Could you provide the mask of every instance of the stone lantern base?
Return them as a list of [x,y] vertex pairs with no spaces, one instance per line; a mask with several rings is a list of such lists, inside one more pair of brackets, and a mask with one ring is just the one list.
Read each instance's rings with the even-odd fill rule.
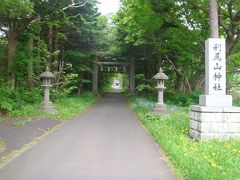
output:
[[166,105],[165,104],[157,103],[156,104],[152,112],[152,114],[156,114],[154,115],[160,114],[164,114],[169,112],[169,111]]
[[44,100],[41,104],[41,108],[42,110],[43,111],[50,114],[57,114],[58,112],[55,108],[52,102],[51,101],[45,102]]
[[202,106],[194,105],[196,106],[191,106],[190,115],[190,129],[189,136],[197,140],[205,140],[216,139],[223,140],[236,139],[240,139],[240,108],[238,107],[210,107]]

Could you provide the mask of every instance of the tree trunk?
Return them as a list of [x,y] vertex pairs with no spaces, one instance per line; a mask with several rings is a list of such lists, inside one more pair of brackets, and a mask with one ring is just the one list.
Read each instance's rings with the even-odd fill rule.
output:
[[181,86],[182,88],[181,84],[183,84],[182,80],[182,76],[179,72],[174,69],[176,77],[176,79],[174,83],[175,89],[177,91],[181,91]]
[[11,87],[13,90],[15,87],[15,74],[13,69],[15,64],[16,49],[17,43],[17,36],[16,25],[13,21],[9,26],[8,41],[8,58],[7,62],[8,78],[8,83]]
[[49,38],[48,41],[49,39],[48,45],[48,49],[49,53],[48,62],[47,62],[50,69],[51,69],[52,58],[53,48],[53,26],[50,25],[49,27],[48,38]]
[[217,0],[210,0],[210,32],[211,30],[210,38],[219,38],[218,22],[218,13]]
[[[58,46],[59,42],[57,36],[57,28],[55,27],[54,26],[53,31],[54,41],[53,39],[54,43],[53,52],[59,51],[58,50]],[[59,68],[58,69],[59,65],[59,61],[62,61],[60,60],[59,59],[59,54],[55,54],[53,58],[53,70],[58,70]]]
[[33,39],[32,35],[29,39],[29,57],[28,68],[27,83],[27,87],[30,89],[34,88],[33,87]]
[[[77,95],[80,96],[80,95],[83,91],[83,84],[81,80],[78,87],[78,90]],[[80,78],[82,75],[83,74],[80,74]]]
[[37,47],[37,54],[36,69],[36,74],[39,75],[40,75],[41,71],[40,68],[41,64],[40,66],[41,62],[41,27],[39,27],[38,32]]
[[196,80],[194,90],[198,91],[202,91],[203,93],[204,89],[204,83],[205,79],[203,77],[202,79]]
[[[54,44],[54,51],[57,51],[58,49],[58,44],[59,42],[57,36],[58,31],[57,28],[54,28],[54,37],[55,35]],[[55,55],[54,58],[54,60],[57,64],[59,57],[59,55]]]
[[59,86],[61,78],[64,68],[64,43],[62,43],[61,48],[61,58],[57,59],[59,60],[58,63],[58,74],[56,80],[56,82],[55,91],[57,97],[59,94]]

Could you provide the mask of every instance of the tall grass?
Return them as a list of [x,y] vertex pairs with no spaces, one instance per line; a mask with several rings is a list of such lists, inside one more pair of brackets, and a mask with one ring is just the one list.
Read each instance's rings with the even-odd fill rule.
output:
[[189,129],[189,121],[188,108],[184,108],[175,106],[169,106],[170,112],[168,115],[160,117],[156,116],[149,116],[148,114],[151,110],[153,106],[153,102],[145,98],[131,97],[129,101],[132,108],[137,114],[140,119],[149,130],[163,149],[169,158],[172,164],[182,175],[188,179],[197,180],[208,180],[212,179],[221,180],[240,179],[240,141],[228,141],[222,142],[217,140],[196,142],[194,139],[190,139],[188,135]]

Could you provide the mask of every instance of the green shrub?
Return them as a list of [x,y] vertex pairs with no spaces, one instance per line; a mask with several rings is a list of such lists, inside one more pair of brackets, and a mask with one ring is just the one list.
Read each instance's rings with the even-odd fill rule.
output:
[[147,79],[144,74],[138,74],[135,76],[136,80],[137,84],[138,84],[136,88],[137,93],[146,94],[153,94],[155,92],[154,83],[153,79]]
[[59,113],[55,115],[47,115],[48,117],[53,118],[64,120],[68,120],[68,119],[72,118],[85,109],[95,102],[97,98],[96,97],[93,93],[89,92],[84,92],[79,96],[75,96],[61,97],[54,102],[56,103],[54,103]]
[[12,111],[10,110],[14,109],[14,104],[15,104],[13,91],[12,91],[10,87],[4,83],[3,82],[0,86],[0,110],[3,111]]
[[196,91],[192,92],[191,94],[180,92],[175,92],[167,91],[165,94],[165,102],[169,104],[172,104],[180,106],[188,106],[194,104],[198,104],[199,95],[201,94],[200,92]]
[[42,91],[40,88],[36,88],[32,90],[27,90],[23,88],[17,88],[14,90],[13,90],[5,83],[1,83],[0,88],[0,110],[3,112],[11,112],[15,110],[19,110],[25,108],[23,107],[30,104],[32,105],[40,103],[40,102],[42,98]]

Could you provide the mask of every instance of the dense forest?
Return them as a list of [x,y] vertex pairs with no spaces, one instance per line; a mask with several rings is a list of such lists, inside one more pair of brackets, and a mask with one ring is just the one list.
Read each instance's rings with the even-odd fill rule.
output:
[[[163,165],[168,165],[169,173],[174,174],[174,179],[206,180],[211,179],[240,179],[240,89],[240,0],[120,0],[120,7],[117,12],[104,15],[100,13],[99,4],[103,0],[0,0],[0,174],[0,179],[6,179],[3,172],[13,179],[56,178],[65,179],[167,179]],[[214,57],[210,58],[207,52],[205,61],[205,41],[215,33],[215,37],[226,39],[227,84],[226,90],[230,97],[225,94],[225,65],[223,59],[226,54],[222,50],[223,40],[210,39],[214,44],[206,46]],[[47,68],[52,72],[47,75],[53,77],[51,86],[42,80],[41,75]],[[216,90],[212,94],[205,91],[205,62],[209,63],[211,68],[206,74],[206,89]],[[166,75],[157,75],[159,79],[166,79],[165,83],[159,80],[157,84],[153,77],[159,72],[160,66]],[[113,82],[120,88],[113,92],[105,93],[114,87]],[[161,174],[161,178],[157,178],[157,173]],[[135,93],[133,84],[136,80]],[[211,77],[214,84],[210,85]]]
[[[174,0],[166,1],[156,0],[158,1],[144,0],[123,0],[121,9],[115,18],[116,25],[118,28],[118,38],[126,54],[132,54],[136,55],[138,71],[144,74],[145,78],[150,79],[156,72],[159,66],[165,67],[167,73],[170,77],[171,81],[169,87],[178,91],[191,92],[196,90],[200,90],[204,83],[204,41],[208,38],[210,33],[209,29],[209,1],[201,0],[190,1],[186,0],[178,1]],[[227,50],[228,68],[229,76],[233,76],[239,66],[239,52],[238,54],[240,33],[239,28],[239,5],[237,1],[218,1],[220,22],[220,36],[227,39]]]
[[97,2],[93,0],[89,1],[73,1],[67,0],[59,1],[53,0],[49,1],[29,0],[24,1],[14,0],[5,0],[0,2],[0,14],[1,42],[0,49],[1,53],[0,62],[0,109],[7,111],[18,108],[27,103],[32,103],[39,102],[42,91],[40,86],[42,83],[39,76],[48,66],[55,76],[54,87],[54,94],[55,98],[72,93],[79,94],[83,91],[85,86],[89,90],[91,75],[91,63],[96,60],[97,54],[104,50],[106,46],[105,38],[106,32],[107,19],[99,14],[96,5]]
[[[1,32],[0,45],[0,110],[7,111],[21,107],[26,103],[40,102],[42,92],[41,83],[39,76],[48,66],[55,76],[53,92],[54,98],[71,94],[79,95],[84,91],[91,91],[92,65],[97,60],[113,61],[135,59],[137,71],[136,77],[137,83],[136,91],[140,93],[153,93],[155,84],[152,79],[161,65],[170,79],[167,83],[168,90],[172,92],[194,93],[201,92],[204,84],[204,42],[209,36],[209,9],[207,0],[171,0],[167,1],[159,0],[122,0],[120,9],[117,14],[106,17],[99,13],[97,7],[97,0],[84,1],[80,0],[64,0],[60,1],[52,0],[47,1],[43,0],[1,0],[0,5],[0,28]],[[220,36],[227,39],[228,91],[235,94],[234,88],[239,84],[237,73],[239,65],[240,15],[240,7],[238,1],[230,1],[218,0],[219,14]]]

